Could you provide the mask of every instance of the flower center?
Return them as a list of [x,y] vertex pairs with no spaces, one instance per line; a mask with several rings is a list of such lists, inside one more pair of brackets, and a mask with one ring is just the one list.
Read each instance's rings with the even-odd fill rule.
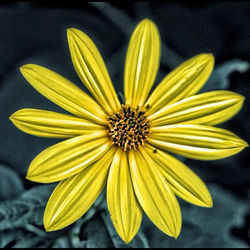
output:
[[112,139],[112,143],[120,147],[125,151],[132,148],[136,149],[139,145],[143,145],[146,138],[149,132],[150,125],[144,114],[144,112],[140,111],[138,106],[135,110],[130,106],[126,105],[122,105],[122,110],[119,112],[113,114],[109,119],[109,134]]

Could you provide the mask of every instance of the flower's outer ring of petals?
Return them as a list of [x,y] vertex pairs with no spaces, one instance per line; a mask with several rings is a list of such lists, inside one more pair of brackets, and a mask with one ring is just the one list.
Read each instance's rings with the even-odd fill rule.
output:
[[158,71],[160,58],[160,37],[159,32],[155,24],[151,20],[145,19],[138,24],[133,33],[130,40],[126,56],[124,74],[124,86],[125,100],[126,104],[136,107],[137,105],[141,106],[144,104],[153,85]]
[[100,124],[107,124],[107,116],[99,105],[88,95],[78,87],[74,84],[65,78],[58,74],[44,67],[38,65],[32,64],[27,64],[20,68],[21,72],[27,81],[39,92],[44,96],[61,107],[73,114],[77,116],[91,121]]
[[104,62],[98,50],[92,40],[83,32],[75,28],[71,28],[67,30],[68,41],[70,50],[71,57],[74,67],[79,77],[83,83],[93,95],[95,99],[99,104],[106,112],[109,115],[119,110],[121,105],[118,98],[112,83],[108,72]]
[[233,116],[240,110],[242,106],[244,101],[244,97],[236,93],[229,91],[219,90],[217,91],[212,91],[204,93],[189,97],[175,103],[166,106],[161,109],[157,112],[152,114],[148,118],[151,122],[151,126],[162,126],[172,124],[194,124],[215,125],[224,122],[228,120]]
[[212,160],[224,158],[235,154],[239,152],[249,145],[243,140],[236,135],[229,131],[224,129],[211,126],[201,125],[193,125],[179,124],[177,125],[172,125],[157,127],[152,127],[150,132],[152,132],[148,138],[148,143],[158,148],[178,154],[189,158],[203,160]]
[[106,184],[109,168],[112,159],[116,148],[112,147],[103,157],[92,164],[83,170],[79,173],[64,180],[59,183],[55,189],[50,197],[45,210],[44,217],[44,224],[46,231],[53,231],[61,229],[71,224],[81,217],[91,206],[99,195],[103,189]]
[[201,88],[207,80],[211,73],[213,69],[214,65],[214,58],[212,54],[199,54],[189,59],[173,70],[160,82],[153,92],[149,97],[144,106],[149,108],[147,115],[151,115],[165,106],[173,103],[178,101],[182,99],[193,95],[197,93]]
[[151,221],[162,231],[170,236],[177,238],[180,232],[182,223],[181,214],[180,208],[177,200],[173,192],[167,183],[163,175],[157,168],[152,160],[148,156],[141,146],[138,151],[130,150],[129,153],[129,162],[131,170],[132,181],[137,198],[141,206]]
[[154,160],[155,164],[159,166],[158,170],[159,169],[176,195],[190,203],[194,204],[198,206],[208,207],[212,207],[212,199],[210,194],[206,186],[202,180],[190,169],[183,163],[167,153],[155,148],[148,144],[146,144],[144,148],[148,155]]
[[106,133],[99,131],[94,133],[75,137],[66,140],[56,144],[46,149],[36,156],[31,163],[29,167],[27,176],[26,178],[32,181],[44,183],[56,182],[67,178],[81,171],[88,166],[103,156],[109,149],[112,145]]
[[68,138],[89,133],[96,131],[103,131],[107,129],[105,127],[83,119],[71,115],[54,112],[45,110],[24,108],[13,113],[10,117],[15,126],[24,132],[30,134],[37,136],[45,137],[60,138]]
[[127,152],[123,151],[122,149],[118,148],[111,165],[109,174],[108,178],[107,191],[107,202],[112,221],[117,232],[123,240],[124,242],[128,243],[133,239],[139,228],[141,223],[142,217],[143,212],[134,192],[130,172],[128,159]]

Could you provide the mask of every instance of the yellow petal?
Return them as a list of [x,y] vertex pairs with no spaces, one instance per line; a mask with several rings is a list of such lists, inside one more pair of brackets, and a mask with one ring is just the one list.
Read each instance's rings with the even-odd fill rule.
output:
[[155,80],[159,65],[160,57],[160,38],[158,30],[155,24],[151,20],[145,19],[138,24],[133,33],[130,40],[126,56],[124,76],[124,85],[125,101],[126,103],[135,107],[138,105],[141,106],[143,105]]
[[244,97],[236,93],[229,91],[222,91],[213,91],[201,94],[186,98],[173,104],[165,106],[157,112],[152,114],[147,118],[153,122],[151,122],[152,126],[164,126],[164,125],[181,123],[182,124],[194,124],[215,125],[223,122],[229,119],[237,113],[241,108],[243,104]]
[[97,198],[103,189],[106,184],[109,167],[113,157],[114,153],[114,147],[112,147],[103,157],[83,170],[79,173],[60,182],[55,189],[50,197],[45,210],[44,217],[44,224],[46,231],[53,231],[61,229],[71,224],[81,217],[91,206]]
[[210,126],[202,125],[167,125],[169,126],[155,127],[151,127],[152,133],[148,139],[149,143],[155,146],[174,153],[190,158],[194,159],[207,160],[212,160],[224,158],[240,152],[244,147],[248,146],[248,144],[230,131],[223,129]]
[[147,153],[154,161],[159,167],[158,169],[162,172],[162,174],[166,179],[168,183],[176,195],[185,200],[193,204],[200,206],[208,207],[212,207],[212,199],[210,194],[206,186],[202,180],[190,169],[183,163],[170,155],[158,149],[147,144],[145,147],[145,150]]
[[79,172],[88,166],[95,161],[102,157],[109,149],[112,145],[108,137],[101,131],[90,134],[80,136],[72,138],[56,144],[42,151],[39,155],[34,158],[29,167],[27,176],[26,178],[32,181],[44,183],[47,183],[59,181],[69,177]]
[[74,28],[67,29],[68,40],[72,61],[74,65],[76,71],[79,77],[85,85],[95,98],[99,105],[110,115],[115,112],[120,108],[120,104],[112,83],[109,76],[107,69],[103,60],[98,50],[93,42],[86,34],[79,30]]
[[72,137],[89,133],[96,131],[105,131],[106,129],[104,126],[98,125],[92,122],[71,115],[54,112],[44,110],[34,109],[30,109],[26,108],[17,111],[10,116],[10,118],[14,125],[24,132],[30,134],[38,136],[45,137],[65,138]]
[[128,161],[127,157],[127,153],[118,148],[113,160],[110,170],[108,179],[107,190],[107,201],[108,207],[111,217],[113,224],[117,232],[123,240],[123,241],[127,243],[131,241],[134,237],[138,230],[140,226],[142,217],[142,210],[135,195],[132,184]]
[[37,65],[32,64],[28,64],[21,67],[21,71],[23,75],[30,84],[39,92],[47,98],[71,113],[75,115],[100,124],[107,124],[107,119],[106,115],[96,102],[89,96],[78,87],[71,82],[65,78],[54,72],[44,67]]
[[146,101],[145,106],[150,108],[147,114],[150,115],[154,113],[163,107],[178,101],[186,97],[192,96],[198,92],[207,80],[211,73],[213,69],[214,63],[214,58],[212,54],[199,54],[186,61],[179,66],[168,74],[161,82],[156,88],[150,96],[148,100]]
[[162,231],[167,234],[176,238],[179,234],[181,229],[181,213],[179,205],[177,200],[173,192],[167,183],[161,172],[157,170],[157,167],[152,160],[145,152],[141,146],[140,151],[136,151],[132,150],[129,151],[129,161],[131,172],[132,180],[135,192],[138,200],[141,206],[151,221]]

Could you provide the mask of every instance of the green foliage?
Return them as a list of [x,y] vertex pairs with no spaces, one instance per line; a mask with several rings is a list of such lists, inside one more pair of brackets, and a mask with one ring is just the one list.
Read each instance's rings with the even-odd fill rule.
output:
[[226,89],[228,89],[230,84],[230,77],[233,72],[245,73],[249,68],[250,67],[249,62],[238,59],[234,59],[227,61],[216,67],[208,80],[201,90],[200,92],[205,92],[213,90]]
[[2,202],[0,205],[0,247],[4,247],[8,246],[25,248],[36,247],[66,247],[77,248],[81,247],[90,248],[119,248],[132,247],[132,248],[165,247],[247,247],[245,243],[238,240],[231,235],[231,228],[235,226],[240,226],[247,211],[247,207],[245,203],[230,194],[217,186],[210,186],[210,190],[214,201],[214,208],[203,208],[191,205],[180,200],[183,217],[183,225],[181,233],[177,240],[167,236],[159,230],[144,216],[140,230],[132,241],[127,245],[120,239],[115,230],[110,219],[106,206],[105,193],[98,199],[87,213],[82,218],[72,225],[62,230],[54,232],[45,232],[42,223],[43,213],[48,197],[53,189],[53,185],[44,185],[35,187],[25,192],[16,199],[9,201]]
[[42,185],[33,188],[27,191],[22,193],[18,198],[11,200],[5,201],[0,204],[0,230],[11,229],[21,227],[27,224],[42,225],[43,223],[43,214],[46,204],[51,193],[55,185]]
[[24,188],[23,184],[20,178],[15,171],[8,167],[2,164],[0,164],[0,201],[2,201],[13,198],[14,197],[23,192]]

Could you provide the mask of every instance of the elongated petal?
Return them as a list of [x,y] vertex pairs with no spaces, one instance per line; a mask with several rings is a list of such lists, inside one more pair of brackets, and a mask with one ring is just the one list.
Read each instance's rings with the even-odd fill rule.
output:
[[81,217],[91,206],[99,195],[106,184],[108,173],[109,167],[111,163],[114,153],[114,147],[112,147],[103,157],[83,170],[79,173],[60,182],[55,189],[52,194],[47,204],[44,215],[44,224],[46,231],[53,231],[61,229],[71,224]]
[[160,38],[158,30],[154,23],[148,19],[144,19],[138,24],[133,33],[130,40],[126,56],[124,76],[124,88],[125,98],[126,104],[129,104],[135,107],[138,105],[141,106],[143,105],[155,80],[159,65],[160,57]]
[[159,166],[158,170],[160,170],[174,192],[177,195],[181,198],[189,202],[199,206],[210,207],[212,206],[212,199],[210,194],[206,186],[202,180],[191,170],[183,163],[172,156],[158,149],[147,144],[145,147],[145,150],[150,157],[154,160],[155,164]]
[[108,137],[102,132],[96,132],[96,133],[84,135],[65,140],[46,149],[33,159],[29,167],[27,176],[26,178],[32,181],[44,183],[47,183],[59,181],[69,177],[81,171],[92,163],[100,158],[108,151],[111,146],[111,143]]
[[170,105],[168,105],[148,117],[149,120],[152,120],[152,126],[162,126],[170,124],[175,124],[179,123],[184,124],[194,124],[215,125],[223,122],[229,119],[237,113],[243,105],[244,97],[236,93],[229,91],[213,91],[205,93],[189,97]]
[[120,104],[118,98],[114,89],[104,62],[98,50],[93,42],[86,34],[79,30],[74,28],[67,29],[68,40],[72,61],[76,71],[79,77],[87,88],[92,94],[103,109],[110,115],[114,112],[118,111]]
[[167,183],[161,172],[157,170],[157,167],[151,159],[145,152],[141,146],[140,151],[136,151],[132,150],[129,151],[129,161],[134,189],[137,197],[143,209],[151,221],[162,231],[167,234],[176,238],[179,234],[181,229],[181,213],[179,205],[177,200],[173,192]]
[[108,179],[107,190],[107,202],[109,211],[115,228],[118,233],[123,240],[127,243],[131,241],[137,232],[140,226],[142,217],[142,210],[135,195],[133,188],[129,166],[127,156],[127,152],[125,152],[120,149],[118,149],[114,157],[110,170]]
[[169,126],[156,127],[152,127],[152,133],[148,139],[149,143],[155,146],[186,157],[195,159],[206,160],[213,160],[227,157],[237,153],[244,149],[248,144],[230,131],[223,129],[210,126],[202,125],[167,125]]
[[214,63],[214,58],[212,54],[199,54],[186,61],[179,66],[168,74],[156,88],[150,96],[148,100],[146,101],[145,106],[150,108],[147,114],[150,115],[154,113],[165,106],[173,103],[178,101],[182,99],[193,95],[197,93],[201,88],[207,80],[211,73],[213,69]]
[[71,113],[75,115],[100,124],[107,124],[107,119],[106,115],[98,104],[89,96],[78,87],[74,84],[65,78],[58,74],[44,67],[37,65],[32,64],[28,64],[21,67],[21,72],[28,82],[39,92],[47,98]]
[[30,109],[26,108],[17,111],[10,116],[11,121],[13,122],[16,127],[25,132],[29,134],[44,137],[67,138],[85,134],[97,131],[105,131],[105,127],[83,119],[71,115],[54,112],[44,110],[34,109]]

